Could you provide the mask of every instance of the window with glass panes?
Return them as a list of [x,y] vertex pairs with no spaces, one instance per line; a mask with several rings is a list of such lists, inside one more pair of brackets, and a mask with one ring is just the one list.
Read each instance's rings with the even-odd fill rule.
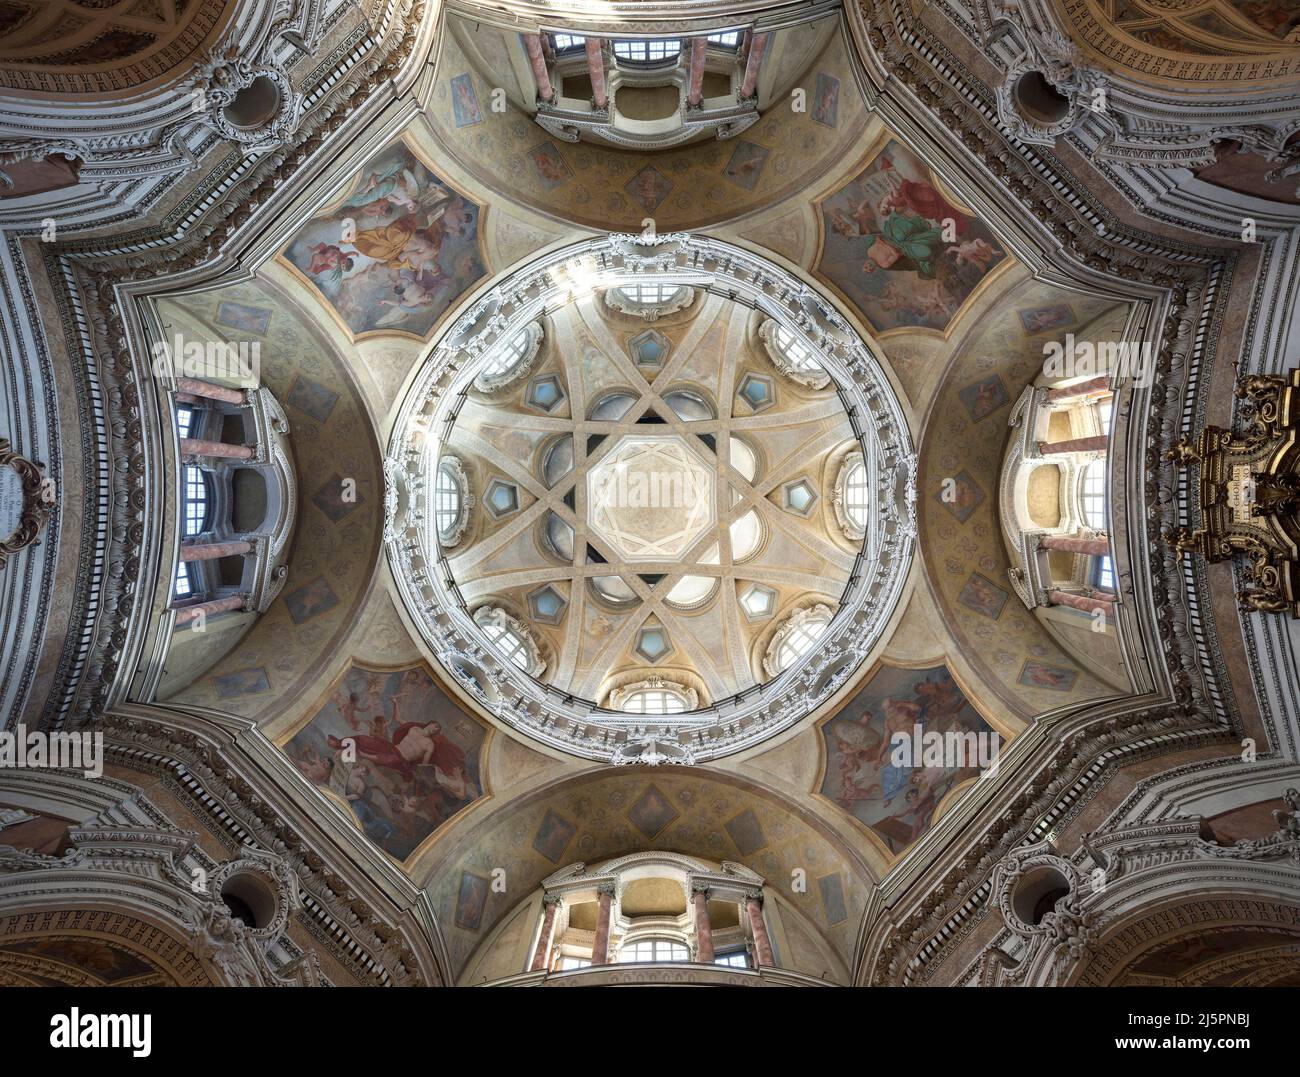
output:
[[689,949],[682,943],[674,940],[661,938],[650,938],[623,945],[620,951],[620,963],[631,963],[683,961],[689,960]]
[[843,509],[855,527],[866,529],[869,498],[866,466],[862,460],[857,460],[850,467],[843,482]]
[[746,968],[750,967],[747,953],[742,950],[738,950],[715,955],[714,964],[717,965],[740,968]]
[[613,44],[613,50],[616,57],[633,62],[659,62],[677,58],[681,51],[681,39],[656,39],[616,40]]
[[1113,408],[1113,397],[1107,397],[1098,402],[1097,407],[1098,418],[1102,433],[1105,435],[1109,435],[1111,427]]
[[1105,530],[1106,522],[1105,467],[1104,460],[1094,460],[1085,467],[1080,483],[1080,510],[1087,526],[1095,530]]
[[526,354],[529,343],[529,336],[527,330],[521,330],[502,346],[501,350],[490,356],[479,372],[479,378],[494,379],[507,373],[517,366]]
[[205,529],[208,513],[208,489],[206,480],[200,468],[188,464],[184,470],[184,536],[189,537],[199,534]]
[[670,689],[643,689],[632,693],[624,700],[622,710],[631,713],[654,714],[672,714],[683,713],[686,709],[686,700],[681,694]]
[[628,300],[636,303],[647,304],[664,303],[676,298],[681,290],[681,286],[654,282],[646,282],[626,285],[618,289]]
[[1113,592],[1115,588],[1115,579],[1113,562],[1111,556],[1107,555],[1096,559],[1094,566],[1093,581],[1093,586],[1099,589]]
[[800,657],[808,652],[828,627],[829,622],[819,618],[815,619],[811,618],[795,626],[782,642],[778,650],[778,663],[782,669],[786,669]]
[[797,340],[793,334],[778,324],[774,335],[777,348],[784,354],[787,360],[794,368],[805,371],[820,372],[825,368],[815,359],[810,349]]
[[505,626],[489,623],[480,626],[488,639],[505,658],[524,669],[528,668],[529,660],[527,645],[522,637]]
[[449,468],[445,466],[440,466],[437,473],[434,501],[435,523],[440,536],[446,536],[451,532],[460,516],[461,496],[459,487]]

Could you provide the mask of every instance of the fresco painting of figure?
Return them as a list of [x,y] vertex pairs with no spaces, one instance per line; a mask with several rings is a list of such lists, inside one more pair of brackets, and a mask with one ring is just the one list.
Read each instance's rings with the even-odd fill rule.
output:
[[479,244],[481,208],[459,194],[418,161],[403,143],[382,151],[362,171],[340,202],[305,224],[283,253],[322,295],[354,335],[388,329],[425,337],[452,302],[486,272]]
[[1229,0],[1230,5],[1266,33],[1286,42],[1293,43],[1300,42],[1300,6],[1293,0]]
[[996,754],[997,735],[969,703],[946,667],[940,666],[916,669],[882,666],[854,698],[820,728],[825,741],[826,763],[819,792],[866,824],[895,855],[917,840],[933,824],[936,807],[953,788],[981,773],[974,753],[964,759],[966,766],[925,765],[924,756],[909,759],[914,765],[896,765],[894,734],[913,738],[931,733],[984,734],[990,753]]
[[857,306],[878,331],[910,326],[944,330],[976,287],[1008,257],[987,226],[942,194],[931,172],[913,153],[891,140],[857,176],[819,204],[823,244],[814,270]]
[[485,728],[458,708],[439,688],[424,665],[391,671],[372,669],[353,663],[312,718],[285,746],[285,750],[308,780],[328,788],[348,803],[365,834],[396,859],[405,859],[444,822],[483,795],[479,770],[480,751],[486,734]]

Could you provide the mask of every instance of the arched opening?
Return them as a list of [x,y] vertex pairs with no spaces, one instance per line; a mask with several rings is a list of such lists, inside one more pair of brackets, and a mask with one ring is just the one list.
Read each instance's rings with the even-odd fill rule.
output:
[[281,105],[282,97],[279,87],[271,78],[263,75],[255,78],[249,85],[238,91],[223,111],[226,120],[234,127],[245,130],[253,130],[266,124],[275,116]]
[[1020,77],[1016,82],[1014,93],[1017,108],[1026,119],[1045,125],[1054,124],[1064,119],[1069,112],[1070,104],[1068,98],[1058,90],[1038,71],[1030,71]]
[[231,916],[240,920],[245,926],[255,930],[265,929],[275,921],[277,909],[277,901],[274,893],[266,883],[254,875],[246,873],[236,873],[226,880],[221,889],[221,897]]
[[1050,866],[1042,866],[1029,872],[1017,883],[1012,895],[1012,907],[1015,914],[1022,922],[1037,927],[1050,912],[1054,911],[1056,904],[1060,899],[1068,896],[1070,892],[1070,881],[1057,869]]

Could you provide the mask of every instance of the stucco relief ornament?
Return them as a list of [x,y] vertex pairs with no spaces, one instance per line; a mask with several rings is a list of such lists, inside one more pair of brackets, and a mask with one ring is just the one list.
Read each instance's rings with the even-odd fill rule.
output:
[[1024,42],[1024,52],[1011,66],[995,94],[999,121],[1021,142],[1051,146],[1057,137],[1075,128],[1089,112],[1106,116],[1107,81],[1100,71],[1083,63],[1078,48],[1060,32],[1020,26],[1012,6],[1004,10]]
[[1277,837],[1285,839],[1300,839],[1300,792],[1293,788],[1288,788],[1285,792],[1282,799],[1290,811],[1274,810],[1272,814],[1279,827]]
[[616,747],[610,760],[613,765],[626,765],[636,763],[651,766],[666,764],[692,765],[696,762],[694,754],[688,744],[682,742],[678,734],[659,730],[649,730],[642,732],[629,733],[626,741]]
[[[992,881],[997,904],[1008,929],[1026,944],[1018,961],[1003,955],[1003,963],[1012,979],[1022,979],[1036,962],[1043,959],[1079,959],[1087,953],[1095,942],[1101,922],[1099,914],[1081,908],[1084,895],[1081,875],[1072,862],[1056,854],[1049,841],[1014,850],[999,863]],[[1041,897],[1024,898],[1021,892],[1025,887],[1035,894],[1050,895],[1050,890],[1040,881],[1049,871],[1064,890],[1043,913],[1028,907],[1039,903]]]
[[240,56],[238,48],[232,48],[223,53],[214,55],[200,68],[189,88],[193,110],[223,138],[240,146],[245,154],[261,152],[288,142],[295,127],[299,109],[299,97],[293,90],[289,75],[278,65],[268,62],[255,63]]
[[44,475],[39,465],[12,451],[11,442],[0,437],[0,568],[4,567],[7,557],[34,543],[47,522],[56,502],[56,489],[53,480]]
[[40,161],[57,154],[72,163],[87,156],[86,150],[80,142],[66,138],[56,139],[0,140],[0,187],[7,189],[15,185],[11,176],[4,171],[5,167],[29,160]]

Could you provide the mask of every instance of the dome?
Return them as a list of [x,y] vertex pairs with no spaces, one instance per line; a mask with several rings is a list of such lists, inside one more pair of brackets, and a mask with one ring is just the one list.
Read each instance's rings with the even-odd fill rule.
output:
[[[479,704],[517,729],[588,758],[697,760],[741,749],[812,713],[860,664],[881,636],[907,575],[913,539],[913,450],[900,405],[878,360],[823,296],[771,263],[714,240],[617,236],[558,252],[508,278],[455,319],[430,350],[403,407],[389,447],[389,558],[410,610],[433,654]],[[845,527],[840,472],[855,468],[853,526]],[[465,489],[449,501],[447,471],[465,475]]]

